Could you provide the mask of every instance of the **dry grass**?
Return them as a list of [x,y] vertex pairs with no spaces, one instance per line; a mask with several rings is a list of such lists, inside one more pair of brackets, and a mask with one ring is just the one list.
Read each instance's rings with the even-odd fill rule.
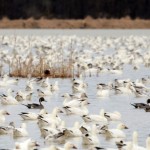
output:
[[88,17],[82,20],[78,19],[80,20],[70,19],[71,20],[56,19],[51,19],[51,20],[40,18],[42,19],[36,20],[32,18],[25,20],[19,19],[21,20],[10,20],[6,18],[3,18],[0,22],[0,28],[49,28],[54,29],[58,28],[62,29],[69,28],[95,28],[93,29],[107,28],[105,29],[112,28],[130,29],[134,29],[136,28],[141,29],[150,28],[150,20],[146,20],[140,19],[131,20],[130,18],[114,19],[94,19],[90,17]]
[[[71,60],[66,61],[62,60],[62,63],[59,65],[57,64],[50,67],[45,63],[44,58],[40,58],[40,59],[39,63],[35,66],[32,59],[31,58],[29,62],[28,60],[28,64],[23,63],[22,64],[20,60],[18,60],[16,65],[12,67],[10,64],[9,69],[9,75],[12,77],[24,77],[22,78],[29,77],[43,77],[60,78],[74,78],[74,77],[79,75],[77,74],[75,74],[74,71],[73,61]],[[44,70],[48,70],[49,72],[48,74],[44,72],[46,71]]]

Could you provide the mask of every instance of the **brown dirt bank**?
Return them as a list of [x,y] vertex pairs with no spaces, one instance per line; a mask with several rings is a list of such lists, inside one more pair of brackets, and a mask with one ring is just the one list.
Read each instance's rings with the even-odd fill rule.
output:
[[0,20],[0,28],[48,28],[53,29],[57,28],[61,29],[74,28],[86,28],[101,29],[106,28],[106,29],[110,28],[129,29],[146,29],[150,28],[150,20],[146,20],[138,19],[132,20],[128,18],[118,19],[93,19],[89,17],[85,18],[87,19],[81,20],[76,20],[70,19],[72,20],[54,19],[49,20],[47,19],[42,19],[36,20],[32,18],[25,20],[20,19],[18,20],[10,20],[6,18]]

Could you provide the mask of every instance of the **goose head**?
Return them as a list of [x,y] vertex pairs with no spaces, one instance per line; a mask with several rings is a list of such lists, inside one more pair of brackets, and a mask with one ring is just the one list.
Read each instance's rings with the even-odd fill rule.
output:
[[0,115],[11,115],[5,110],[0,110]]
[[77,147],[73,144],[69,142],[68,142],[64,145],[64,149],[67,150],[73,149],[77,149]]
[[121,123],[117,126],[117,129],[121,129],[119,130],[124,129],[128,129],[128,128],[125,124]]

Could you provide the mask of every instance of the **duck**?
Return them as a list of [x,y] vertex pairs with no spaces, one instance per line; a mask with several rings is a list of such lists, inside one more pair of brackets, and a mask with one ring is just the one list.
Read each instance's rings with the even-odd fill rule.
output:
[[10,115],[10,113],[9,113],[5,110],[0,110],[0,123],[4,123],[6,119],[5,116],[6,115]]
[[150,107],[149,103],[150,105],[150,99],[147,99],[147,104],[143,103],[136,103],[130,104],[136,108],[141,109],[145,109]]
[[13,136],[16,137],[23,137],[28,136],[28,133],[26,129],[26,124],[24,123],[23,122],[20,128],[16,128],[16,126],[13,130]]
[[116,129],[105,129],[105,135],[110,138],[125,138],[126,136],[124,132],[123,133],[122,129],[128,129],[128,127],[122,123],[118,124]]
[[26,140],[22,142],[15,142],[15,149],[13,150],[31,150],[36,149],[36,147],[40,146],[36,141],[29,139]]
[[43,101],[47,102],[46,101],[42,96],[40,99],[39,97],[39,104],[34,103],[30,104],[25,105],[27,104],[21,104],[29,108],[30,109],[44,109],[44,106],[42,104]]

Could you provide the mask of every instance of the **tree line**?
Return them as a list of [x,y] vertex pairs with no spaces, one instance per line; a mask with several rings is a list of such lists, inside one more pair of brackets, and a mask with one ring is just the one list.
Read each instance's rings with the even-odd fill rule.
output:
[[0,0],[0,18],[7,17],[10,19],[26,19],[32,17],[36,19],[38,19],[42,17],[47,18],[69,19],[83,19],[87,17],[88,16],[90,16],[94,18],[120,18],[128,16],[132,18],[133,19],[137,18],[148,19],[150,18],[150,0]]

